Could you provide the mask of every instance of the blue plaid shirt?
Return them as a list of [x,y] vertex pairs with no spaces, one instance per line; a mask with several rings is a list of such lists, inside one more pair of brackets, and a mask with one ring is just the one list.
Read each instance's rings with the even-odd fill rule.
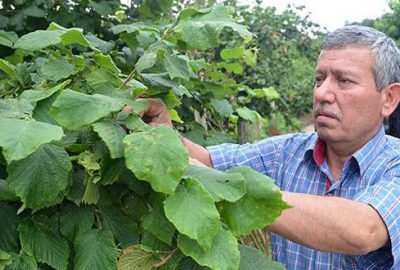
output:
[[385,269],[400,269],[400,140],[385,135],[383,127],[374,138],[352,156],[345,164],[340,177],[339,181],[331,181],[331,186],[327,185],[327,180],[333,179],[331,172],[324,157],[318,161],[316,150],[320,141],[316,134],[302,134],[286,135],[268,138],[253,144],[238,145],[234,144],[225,144],[208,147],[214,167],[220,170],[225,170],[235,166],[249,166],[255,170],[267,175],[276,180],[276,184],[284,191],[329,196],[343,197],[371,205],[380,214],[388,229],[391,242],[386,246],[378,250],[362,256],[352,256],[339,253],[332,253],[322,252],[299,245],[275,234],[271,234],[271,240],[273,255],[273,259],[282,263],[289,269],[303,270],[310,269]]

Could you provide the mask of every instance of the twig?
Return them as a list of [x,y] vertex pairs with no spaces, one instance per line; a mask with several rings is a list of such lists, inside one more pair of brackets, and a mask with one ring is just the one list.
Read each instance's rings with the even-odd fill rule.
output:
[[134,68],[129,75],[125,80],[121,86],[118,88],[122,90],[126,85],[132,78],[136,73],[136,68]]
[[177,248],[175,248],[172,252],[165,257],[159,262],[153,265],[153,267],[158,268],[167,263],[175,253],[177,250]]

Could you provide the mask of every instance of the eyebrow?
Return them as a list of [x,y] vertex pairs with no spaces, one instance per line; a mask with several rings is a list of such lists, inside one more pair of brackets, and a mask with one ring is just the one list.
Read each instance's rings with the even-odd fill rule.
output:
[[[337,69],[332,71],[332,73],[336,76],[348,76],[357,79],[361,77],[357,74],[349,70],[340,69]],[[315,75],[327,73],[323,70],[320,70],[316,69],[315,71]]]

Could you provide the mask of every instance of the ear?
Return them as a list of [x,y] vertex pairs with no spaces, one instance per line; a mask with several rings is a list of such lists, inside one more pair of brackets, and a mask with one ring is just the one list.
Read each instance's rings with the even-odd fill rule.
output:
[[388,117],[397,107],[400,101],[400,83],[394,83],[387,86],[387,87],[382,90],[385,97],[385,98],[382,109],[382,116],[384,117]]

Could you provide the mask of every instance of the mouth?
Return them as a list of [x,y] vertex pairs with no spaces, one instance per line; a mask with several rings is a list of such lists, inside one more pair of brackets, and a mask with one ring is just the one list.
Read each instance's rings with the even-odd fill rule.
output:
[[330,112],[320,110],[316,110],[314,114],[314,117],[316,124],[327,124],[333,120],[339,120],[337,114]]
[[316,113],[315,116],[317,118],[321,116],[323,117],[334,118],[336,119],[337,118],[335,114],[324,112],[319,112],[321,113]]

